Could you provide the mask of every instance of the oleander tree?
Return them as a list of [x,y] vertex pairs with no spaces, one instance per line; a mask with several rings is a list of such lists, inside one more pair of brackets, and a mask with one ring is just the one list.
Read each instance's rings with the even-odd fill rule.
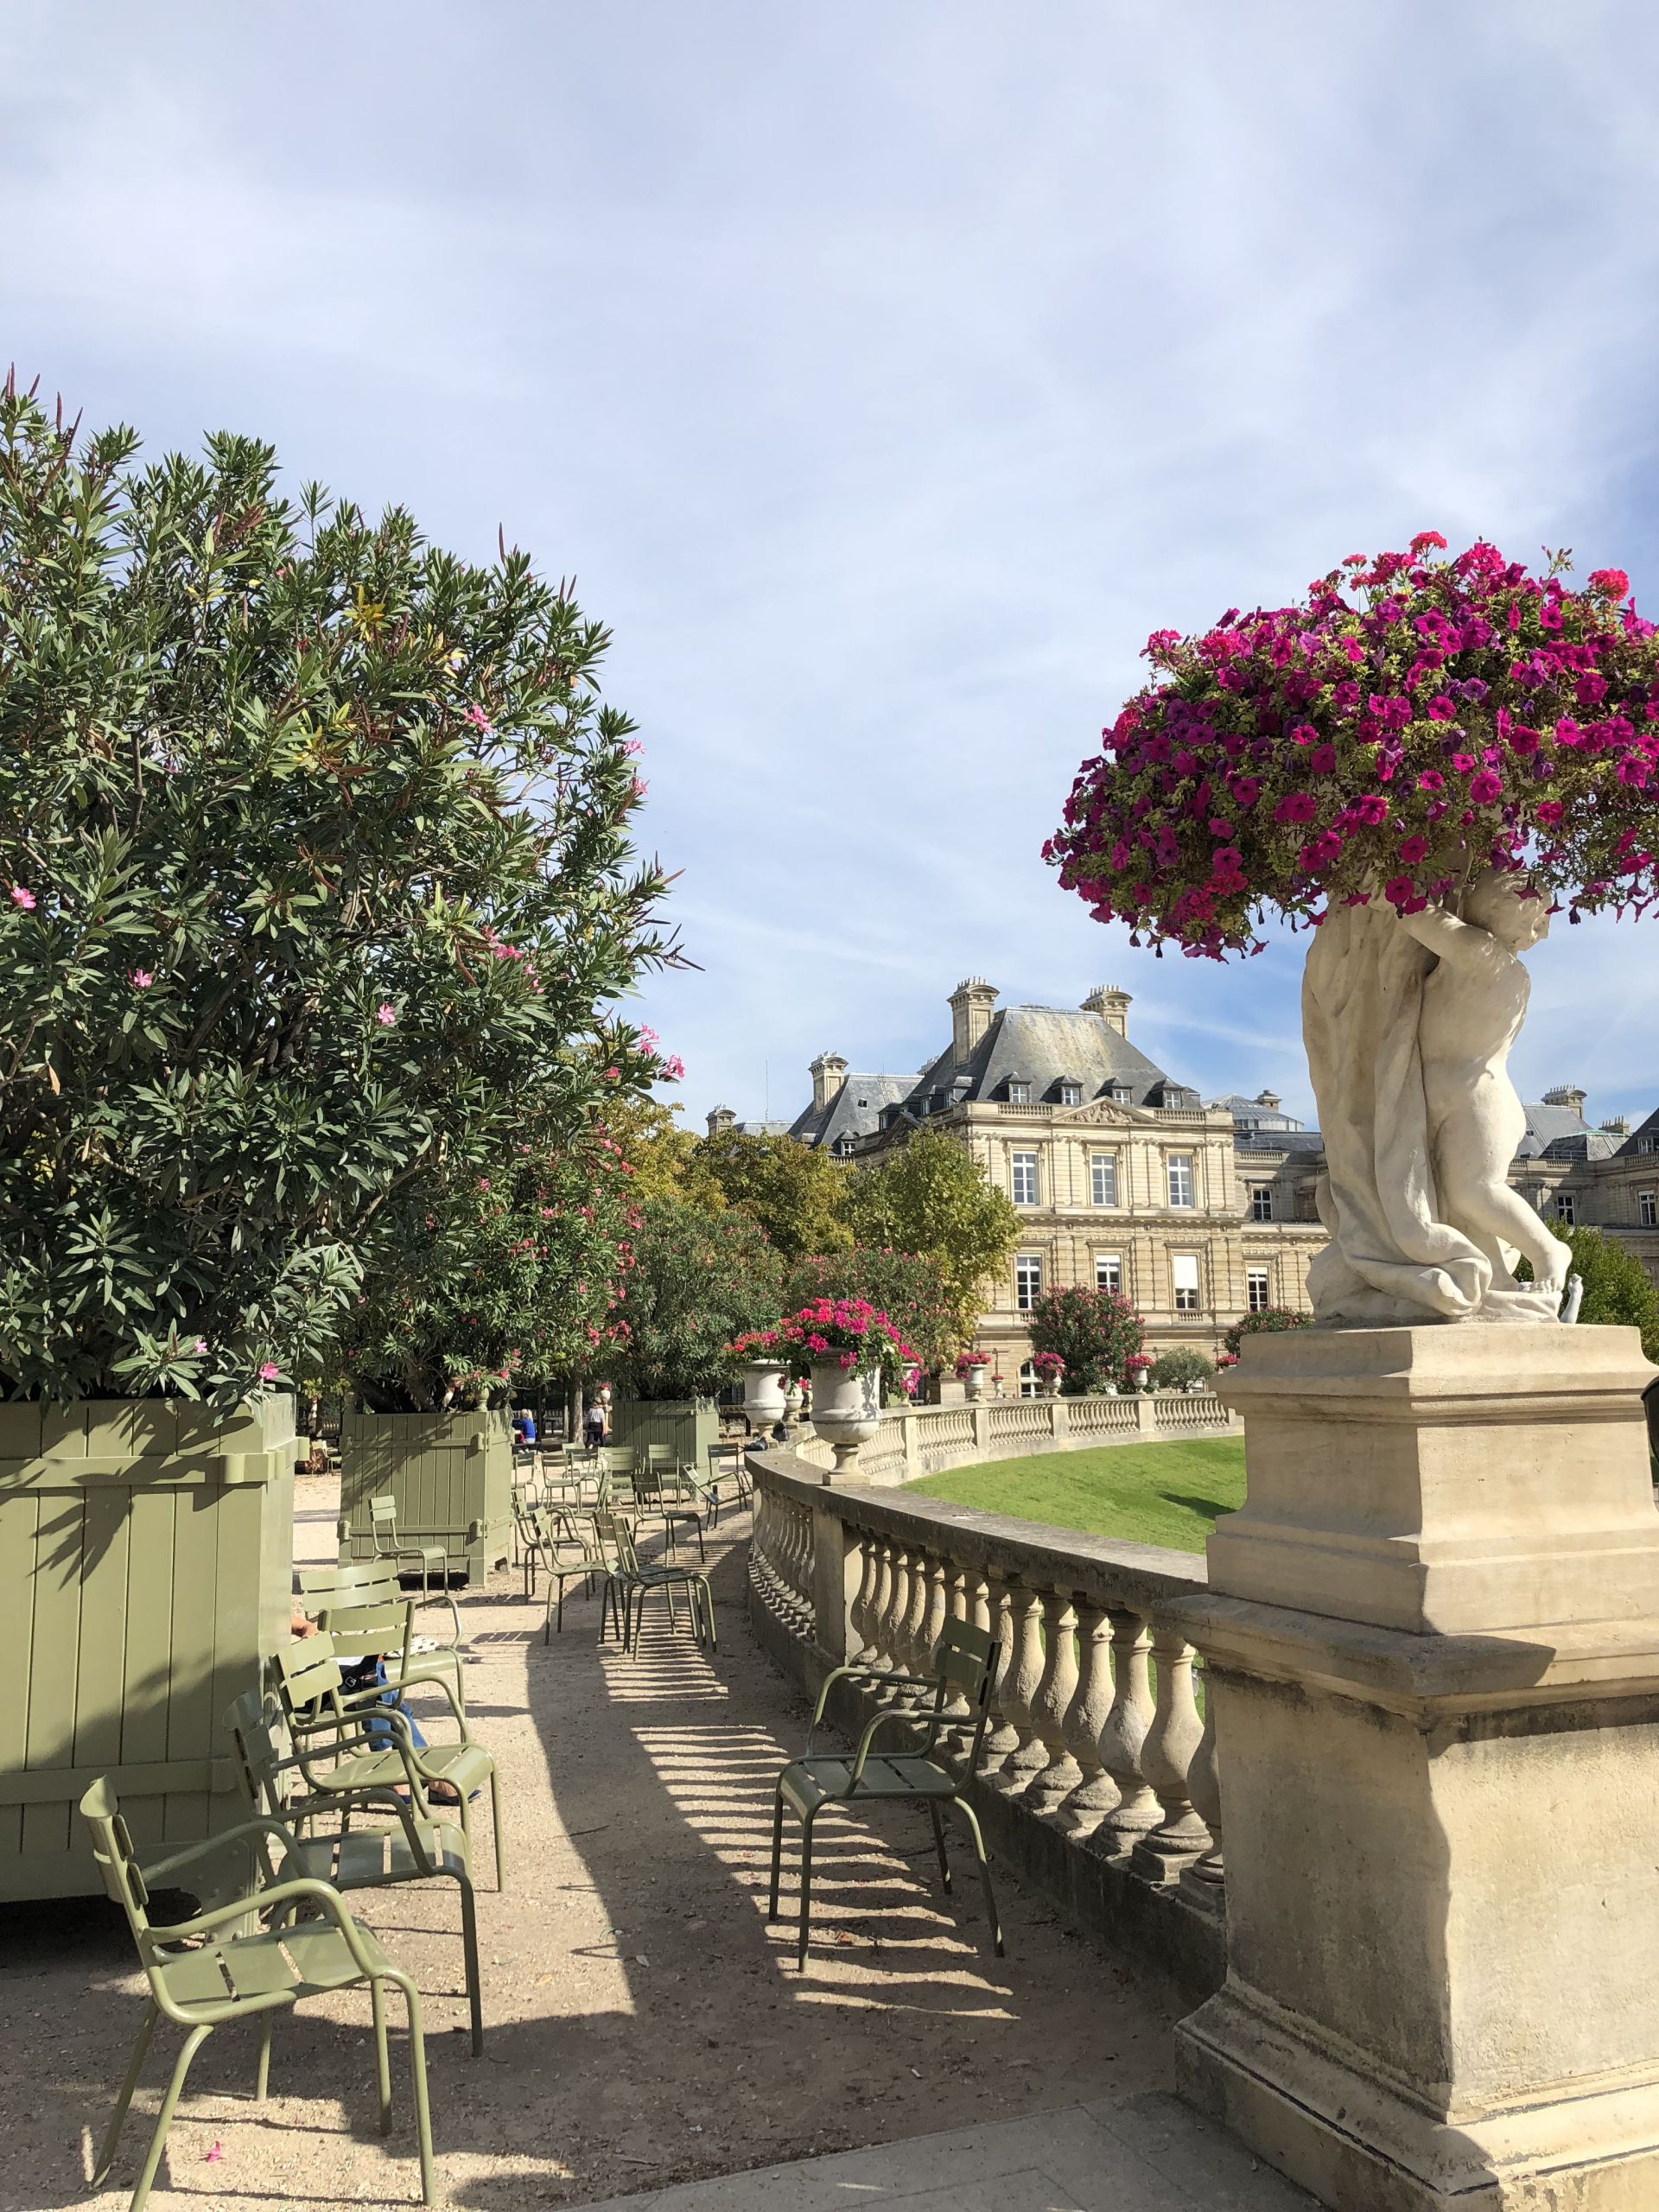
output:
[[1594,569],[1581,591],[1568,588],[1565,555],[1538,576],[1482,541],[1449,560],[1440,532],[1422,531],[1406,552],[1351,556],[1287,607],[1227,613],[1204,632],[1154,632],[1144,650],[1154,673],[1104,731],[1102,753],[1084,763],[1045,855],[1098,919],[1127,921],[1133,942],[1173,943],[1192,957],[1259,950],[1265,912],[1316,925],[1334,906],[1382,902],[1402,915],[1458,903],[1478,874],[1496,868],[1579,916],[1609,907],[1639,916],[1659,898],[1659,636],[1636,610],[1622,569]]
[[653,918],[665,879],[633,853],[631,823],[644,796],[631,724],[598,690],[607,633],[517,550],[477,566],[430,544],[401,508],[374,519],[315,486],[289,493],[268,445],[230,434],[147,464],[130,429],[88,434],[8,382],[0,408],[0,1384],[12,1396],[210,1395],[224,1402],[333,1366],[345,1321],[408,1280],[410,1236],[524,1141],[574,1139],[663,1071],[658,1053],[615,1009],[646,966],[676,956]]
[[595,1354],[592,1372],[635,1399],[681,1402],[715,1395],[735,1372],[734,1339],[776,1322],[782,1310],[783,1263],[763,1229],[736,1211],[711,1214],[677,1198],[658,1196],[644,1201],[620,1299],[612,1318],[612,1338]]
[[1141,1356],[1145,1321],[1131,1300],[1120,1292],[1077,1284],[1057,1287],[1039,1294],[1027,1319],[1033,1353],[1056,1353],[1064,1363],[1064,1390],[1067,1395],[1096,1394],[1109,1385],[1122,1389],[1130,1384],[1129,1362]]
[[1236,1359],[1243,1337],[1261,1333],[1275,1333],[1312,1326],[1312,1315],[1281,1306],[1269,1306],[1245,1313],[1224,1332],[1224,1342],[1226,1351]]

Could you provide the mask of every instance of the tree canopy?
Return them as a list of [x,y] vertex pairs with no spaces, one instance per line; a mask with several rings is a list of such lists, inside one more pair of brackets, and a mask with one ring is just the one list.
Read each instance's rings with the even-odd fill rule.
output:
[[728,1206],[758,1222],[785,1260],[847,1249],[853,1241],[845,1219],[849,1172],[845,1164],[787,1135],[725,1130],[710,1135],[697,1147],[695,1165],[717,1185]]
[[1145,1323],[1131,1300],[1121,1293],[1084,1286],[1054,1287],[1039,1295],[1028,1318],[1033,1351],[1056,1353],[1064,1363],[1064,1390],[1068,1396],[1098,1393],[1109,1383],[1122,1389],[1130,1382],[1127,1361],[1141,1351]]
[[[1645,1357],[1659,1363],[1659,1293],[1640,1261],[1627,1248],[1594,1227],[1583,1226],[1569,1229],[1556,1221],[1549,1223],[1553,1234],[1572,1249],[1571,1272],[1579,1274],[1584,1287],[1579,1319],[1583,1324],[1633,1326],[1639,1331]],[[1516,1271],[1521,1280],[1532,1280],[1530,1266],[1523,1260]]]
[[244,436],[212,436],[201,461],[175,454],[144,467],[125,428],[84,437],[9,385],[0,400],[0,1382],[12,1395],[244,1394],[327,1364],[345,1314],[407,1274],[397,1240],[438,1195],[492,1173],[515,1142],[569,1138],[661,1071],[655,1051],[614,1009],[646,964],[673,956],[652,918],[665,879],[632,853],[629,823],[643,797],[629,721],[597,691],[607,633],[516,550],[479,568],[431,546],[399,508],[373,522],[315,486],[285,498],[271,448]]
[[903,1144],[855,1174],[849,1191],[845,1219],[857,1246],[919,1254],[938,1262],[960,1342],[970,1336],[982,1309],[986,1280],[1007,1265],[1020,1238],[1020,1217],[1007,1195],[991,1185],[983,1169],[962,1142],[942,1131],[923,1129],[912,1134]]
[[639,1399],[681,1401],[714,1394],[734,1371],[728,1347],[741,1334],[776,1323],[782,1311],[782,1263],[762,1230],[744,1216],[732,1212],[711,1215],[671,1197],[646,1201],[621,1300],[613,1315],[613,1340],[596,1363],[599,1373]]

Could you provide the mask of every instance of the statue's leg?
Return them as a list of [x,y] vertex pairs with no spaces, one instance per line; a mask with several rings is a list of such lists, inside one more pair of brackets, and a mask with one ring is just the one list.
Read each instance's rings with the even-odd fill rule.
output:
[[1504,1245],[1519,1251],[1531,1264],[1534,1278],[1539,1287],[1561,1294],[1571,1261],[1570,1248],[1555,1237],[1527,1202],[1505,1184],[1484,1177],[1462,1185],[1458,1190],[1458,1211],[1463,1224],[1489,1253]]

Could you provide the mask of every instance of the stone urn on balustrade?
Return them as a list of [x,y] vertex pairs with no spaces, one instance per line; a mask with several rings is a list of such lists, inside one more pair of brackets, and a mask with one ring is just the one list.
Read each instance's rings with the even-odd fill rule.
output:
[[786,1369],[783,1361],[757,1360],[745,1363],[741,1369],[744,1386],[743,1411],[749,1424],[751,1437],[769,1437],[786,1420],[791,1409],[785,1388]]
[[962,1374],[965,1396],[969,1402],[976,1402],[983,1398],[988,1370],[986,1364],[975,1363],[965,1366]]
[[880,1371],[873,1369],[863,1372],[843,1369],[834,1357],[812,1361],[810,1420],[817,1435],[831,1445],[835,1456],[835,1473],[845,1476],[855,1471],[859,1447],[875,1435],[880,1427]]

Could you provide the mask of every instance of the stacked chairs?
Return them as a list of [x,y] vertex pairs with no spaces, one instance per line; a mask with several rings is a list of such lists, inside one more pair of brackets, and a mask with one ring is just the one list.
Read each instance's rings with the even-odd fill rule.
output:
[[406,1786],[423,1818],[429,1818],[434,1785],[457,1802],[467,1866],[473,1867],[469,1797],[487,1782],[491,1795],[497,1887],[504,1887],[504,1853],[499,1782],[494,1759],[472,1736],[459,1699],[441,1678],[430,1682],[448,1701],[458,1740],[437,1745],[416,1745],[408,1717],[395,1701],[397,1693],[376,1688],[350,1693],[345,1689],[332,1636],[326,1630],[284,1647],[276,1656],[274,1674],[297,1770],[309,1792],[323,1800],[339,1800],[344,1811],[353,1791]]
[[302,1593],[321,1628],[333,1634],[336,1656],[348,1662],[375,1657],[381,1662],[386,1688],[396,1690],[432,1681],[447,1685],[464,1713],[464,1649],[457,1643],[417,1651],[413,1633],[414,1600],[404,1594],[396,1570],[379,1561],[321,1568],[302,1568],[299,1576]]
[[[416,1805],[425,1796],[418,1776],[401,1789],[374,1783],[325,1796],[304,1789],[292,1742],[276,1700],[249,1692],[236,1700],[226,1716],[243,1790],[252,1815],[282,1824],[302,1872],[345,1891],[442,1878],[455,1882],[460,1897],[464,1962],[474,2056],[482,2053],[483,2032],[474,1895],[461,1831]],[[331,1833],[307,1834],[324,1815],[338,1815],[341,1825]],[[389,1826],[352,1826],[353,1818],[366,1814],[389,1816]]]
[[601,1644],[613,1627],[626,1652],[636,1651],[646,1596],[660,1592],[666,1599],[671,1627],[678,1629],[677,1592],[686,1596],[690,1629],[699,1643],[706,1641],[711,1651],[716,1643],[712,1598],[707,1577],[694,1568],[639,1562],[631,1527],[620,1515],[601,1510],[594,1516],[595,1546],[604,1561],[605,1583],[600,1634]]

